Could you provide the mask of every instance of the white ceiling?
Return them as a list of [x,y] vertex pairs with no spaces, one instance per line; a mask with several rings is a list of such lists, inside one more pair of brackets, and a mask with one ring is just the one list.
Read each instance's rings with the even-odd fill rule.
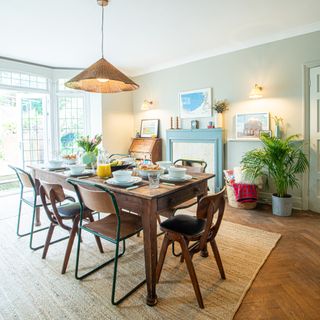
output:
[[[105,10],[105,56],[110,62],[130,75],[136,75],[219,54],[304,33],[320,30],[320,0],[161,0],[111,0],[109,5]],[[100,58],[100,20],[101,8],[96,4],[96,0],[0,0],[0,56],[58,67],[86,67]]]

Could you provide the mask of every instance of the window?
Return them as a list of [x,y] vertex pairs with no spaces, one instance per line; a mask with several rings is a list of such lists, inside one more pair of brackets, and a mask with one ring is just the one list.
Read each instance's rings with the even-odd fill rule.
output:
[[44,77],[23,73],[16,72],[0,71],[0,85],[23,88],[27,88],[44,90],[48,90],[48,79]]
[[58,108],[59,130],[59,144],[60,154],[64,155],[69,154],[77,153],[78,149],[76,142],[78,138],[86,134],[85,113],[85,94],[66,87],[65,88],[64,83],[68,80],[64,79],[59,79],[57,82],[57,87],[58,95],[57,100]]

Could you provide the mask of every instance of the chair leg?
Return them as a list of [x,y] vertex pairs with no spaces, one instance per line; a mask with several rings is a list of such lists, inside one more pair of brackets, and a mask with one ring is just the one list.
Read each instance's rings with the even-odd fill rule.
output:
[[55,226],[53,223],[51,223],[48,231],[46,241],[44,247],[43,253],[42,255],[42,259],[45,259],[47,254],[47,253],[51,240],[54,230]]
[[62,269],[61,273],[64,274],[66,271],[69,259],[74,241],[75,238],[77,234],[78,229],[79,217],[77,220],[77,217],[74,221],[73,226],[71,230],[69,239],[65,255]]
[[219,269],[220,273],[222,279],[226,279],[226,278],[223,266],[219,252],[217,245],[214,239],[213,238],[210,242],[214,255],[215,259]]
[[[180,262],[183,263],[184,261],[184,256],[182,253],[180,256]],[[189,240],[185,240],[187,247],[189,246]],[[192,257],[190,257],[191,259],[192,261]]]
[[168,235],[165,235],[163,240],[161,249],[160,253],[159,258],[156,269],[156,281],[158,284],[160,277],[161,273],[165,258],[167,251],[167,249],[171,242],[167,236]]
[[[102,245],[101,240],[98,236],[94,236],[98,247],[100,252],[100,253],[104,253],[104,251]],[[87,214],[90,221],[91,222],[95,221],[94,220],[94,219],[91,213],[88,212]],[[100,212],[99,214],[99,220],[100,218]]]
[[41,226],[40,215],[40,207],[36,207],[36,219],[35,226]]
[[179,243],[180,243],[182,251],[188,270],[194,289],[198,303],[198,304],[200,308],[204,308],[203,300],[202,297],[197,278],[192,261],[189,252],[187,244],[184,238],[180,237]]
[[28,234],[21,235],[19,231],[20,225],[21,212],[22,208],[22,200],[20,196],[19,207],[18,212],[18,216],[17,227],[16,234],[21,237],[26,235]]
[[[146,283],[146,278],[127,293],[119,299],[117,301],[115,298],[116,286],[117,274],[118,260],[121,255],[121,253],[119,256],[119,242],[117,242],[116,247],[114,261],[114,268],[113,279],[112,292],[112,296],[111,301],[113,305],[117,305],[124,301],[124,300],[139,288],[144,284]],[[122,244],[125,245],[125,243]]]

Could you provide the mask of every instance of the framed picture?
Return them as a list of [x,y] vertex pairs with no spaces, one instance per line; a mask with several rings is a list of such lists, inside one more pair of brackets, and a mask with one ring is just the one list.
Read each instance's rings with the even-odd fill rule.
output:
[[210,87],[205,89],[201,89],[192,91],[181,92],[179,95],[180,117],[183,118],[191,118],[208,117],[212,117],[212,90]]
[[259,138],[263,137],[261,136],[271,137],[272,135],[272,131],[270,130],[260,130],[259,134]]
[[143,138],[151,137],[155,137],[157,138],[159,134],[159,119],[143,119],[142,121],[141,119],[140,136]]
[[236,115],[236,139],[252,139],[254,140],[259,139],[260,131],[264,131],[269,130],[269,113],[260,112],[262,113],[244,113]]

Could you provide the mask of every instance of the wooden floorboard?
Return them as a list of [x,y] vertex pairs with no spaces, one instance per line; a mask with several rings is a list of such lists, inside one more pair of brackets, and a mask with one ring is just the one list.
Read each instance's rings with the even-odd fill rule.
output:
[[260,205],[256,210],[241,210],[227,207],[224,219],[229,221],[270,231],[281,233],[282,237],[277,245],[260,271],[243,301],[234,319],[236,320],[247,319],[320,319],[320,214],[302,211],[295,211],[291,217],[277,217],[272,215],[270,205]]

